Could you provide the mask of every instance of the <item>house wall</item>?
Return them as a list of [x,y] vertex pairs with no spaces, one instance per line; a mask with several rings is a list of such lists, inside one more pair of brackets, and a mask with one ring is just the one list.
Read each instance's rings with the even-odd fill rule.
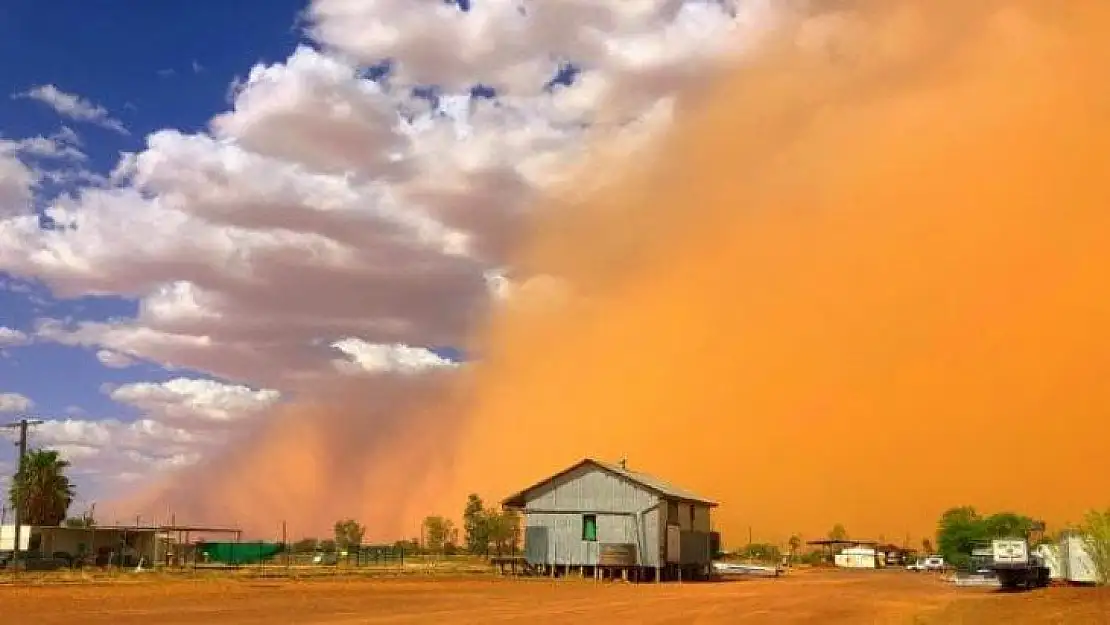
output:
[[[584,466],[535,492],[525,505],[525,556],[530,563],[575,566],[596,565],[601,545],[607,543],[636,544],[641,566],[658,566],[661,546],[660,517],[656,507],[660,500],[655,494],[631,482],[595,467]],[[597,541],[582,541],[584,514],[595,514],[597,519]]]
[[711,532],[711,518],[710,509],[708,506],[698,505],[694,505],[694,518],[692,530],[699,532]]
[[[676,517],[668,520],[670,524],[677,524],[682,531],[688,531],[707,532],[711,531],[710,508],[704,505],[684,502],[677,502],[670,508]],[[662,507],[668,510],[668,505]]]
[[710,510],[708,506],[684,502],[672,502],[660,508],[668,511],[662,536],[665,543],[662,557],[665,562],[673,564],[708,564],[712,557],[709,534],[711,530]]
[[[35,533],[41,537],[40,551],[48,556],[57,552],[64,552],[76,556],[82,553],[93,554],[102,548],[107,548],[119,553],[124,532],[112,529],[105,529],[94,531],[83,529],[59,528],[38,528]],[[127,532],[128,540],[135,552],[127,551],[136,558],[145,557],[149,563],[153,550],[155,532]]]

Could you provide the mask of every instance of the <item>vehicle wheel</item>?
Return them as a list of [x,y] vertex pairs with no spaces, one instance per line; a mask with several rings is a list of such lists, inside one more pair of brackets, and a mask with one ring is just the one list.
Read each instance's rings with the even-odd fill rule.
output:
[[1047,568],[1039,569],[1038,580],[1038,587],[1047,587],[1050,582],[1050,573]]
[[1013,590],[1019,587],[1020,581],[1018,577],[1011,571],[999,571],[998,576],[1000,587],[1004,590]]

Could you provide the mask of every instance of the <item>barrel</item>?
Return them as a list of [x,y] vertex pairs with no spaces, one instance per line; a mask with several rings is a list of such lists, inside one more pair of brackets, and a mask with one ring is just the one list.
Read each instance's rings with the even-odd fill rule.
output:
[[637,552],[635,544],[619,543],[609,543],[600,545],[598,561],[598,566],[628,567],[637,565]]

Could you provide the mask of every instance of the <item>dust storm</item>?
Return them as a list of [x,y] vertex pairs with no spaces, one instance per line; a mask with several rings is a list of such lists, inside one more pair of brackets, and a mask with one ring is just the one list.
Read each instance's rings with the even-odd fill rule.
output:
[[657,474],[721,502],[715,521],[728,545],[748,537],[777,542],[796,532],[811,538],[842,522],[855,537],[921,540],[947,506],[970,504],[984,510],[1015,509],[1060,525],[1109,500],[1110,383],[1110,106],[1105,68],[1110,66],[1110,6],[1103,0],[1050,3],[1032,0],[815,1],[782,20],[775,33],[695,95],[680,99],[672,127],[651,148],[626,157],[600,156],[540,205],[514,265],[515,292],[467,346],[479,357],[432,395],[414,399],[384,384],[356,391],[315,393],[319,401],[291,406],[224,457],[158,486],[148,500],[179,519],[233,522],[268,536],[286,519],[293,537],[327,529],[335,519],[355,515],[376,540],[415,535],[424,514],[458,514],[469,491],[493,501],[586,456],[628,459],[630,467]]
[[1100,1],[909,1],[816,3],[684,110],[653,154],[639,155],[632,166],[600,161],[593,170],[613,172],[608,182],[541,212],[519,260],[520,274],[560,285],[561,296],[537,306],[508,305],[486,335],[449,490],[437,502],[452,510],[469,489],[500,497],[583,457],[628,458],[630,467],[659,474],[723,503],[715,520],[729,544],[748,536],[779,541],[795,531],[813,537],[842,522],[855,537],[920,540],[947,506],[970,504],[984,510],[1015,509],[1061,524],[1108,502],[1110,417],[1110,168],[1109,5]]

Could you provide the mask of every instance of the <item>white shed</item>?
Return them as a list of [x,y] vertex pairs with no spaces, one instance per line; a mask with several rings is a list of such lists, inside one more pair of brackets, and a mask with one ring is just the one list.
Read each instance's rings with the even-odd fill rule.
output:
[[1087,546],[1085,537],[1076,533],[1065,533],[1056,544],[1042,544],[1036,549],[1036,553],[1044,559],[1045,565],[1050,569],[1050,579],[1083,584],[1093,584],[1099,581],[1097,568]]
[[842,551],[834,556],[834,562],[835,566],[843,568],[863,568],[872,569],[877,568],[876,559],[876,550],[872,547],[856,546],[843,549]]

